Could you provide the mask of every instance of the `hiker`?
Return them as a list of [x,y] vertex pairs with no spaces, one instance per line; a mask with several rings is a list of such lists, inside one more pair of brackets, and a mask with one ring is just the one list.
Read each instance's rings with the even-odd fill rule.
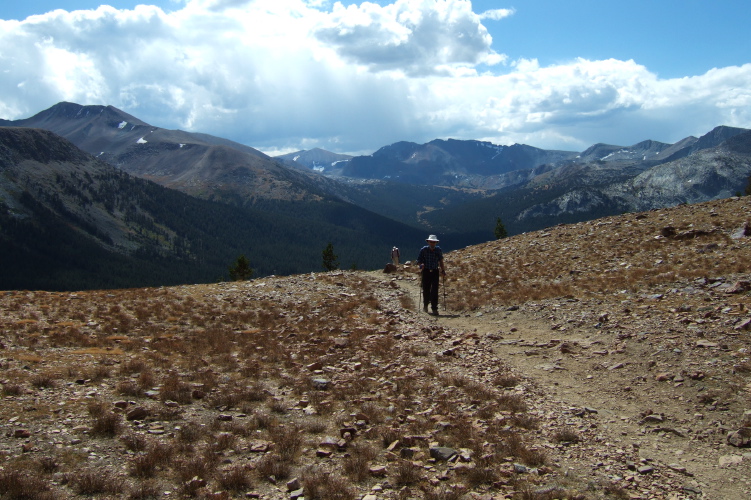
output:
[[393,264],[398,266],[399,264],[399,260],[400,254],[399,250],[395,245],[392,249],[391,254],[391,259]]
[[427,312],[428,303],[430,303],[433,316],[438,314],[438,304],[440,275],[445,276],[444,260],[441,248],[436,245],[439,241],[436,235],[431,235],[426,239],[427,245],[420,250],[417,260],[421,272],[421,276],[423,296],[423,311]]

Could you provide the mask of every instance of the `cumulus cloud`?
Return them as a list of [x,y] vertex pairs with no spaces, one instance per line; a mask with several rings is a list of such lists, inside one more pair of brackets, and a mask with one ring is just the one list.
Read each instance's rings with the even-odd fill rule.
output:
[[481,18],[472,11],[471,1],[465,0],[443,1],[428,0],[397,0],[392,4],[383,7],[370,3],[345,7],[336,3],[332,14],[313,31],[317,39],[335,48],[338,54],[352,63],[363,65],[374,70],[399,70],[413,76],[444,72],[447,66],[460,65],[474,66],[478,63],[496,61],[496,54],[491,48],[492,39],[481,22]]
[[345,6],[318,0],[190,0],[172,13],[144,4],[130,11],[104,7],[89,11],[58,11],[20,21],[0,21],[0,119],[26,118],[60,101],[113,105],[155,126],[204,132],[228,138],[272,153],[319,147],[339,152],[366,153],[399,140],[422,142],[437,138],[480,139],[502,144],[518,142],[539,147],[580,150],[597,141],[625,145],[645,139],[675,140],[705,132],[718,124],[751,127],[751,64],[716,69],[692,78],[663,79],[636,61],[574,59],[566,63],[542,67],[535,59],[511,61],[495,50],[483,21],[512,22],[514,12],[505,8],[475,14],[468,0],[401,0]]

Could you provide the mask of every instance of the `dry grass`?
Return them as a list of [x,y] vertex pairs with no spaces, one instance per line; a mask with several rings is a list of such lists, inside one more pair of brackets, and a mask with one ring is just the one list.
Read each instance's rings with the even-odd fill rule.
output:
[[[75,423],[57,428],[78,428],[85,445],[54,447],[57,437],[35,440],[33,454],[22,453],[17,439],[6,437],[0,492],[2,498],[63,498],[72,494],[129,498],[152,498],[168,489],[177,497],[215,498],[214,493],[240,497],[250,489],[268,493],[290,478],[301,477],[308,498],[359,498],[378,481],[389,481],[403,498],[458,498],[467,490],[453,484],[501,497],[516,487],[500,474],[509,459],[537,468],[551,461],[540,442],[589,444],[588,433],[563,428],[551,433],[547,416],[536,407],[537,394],[528,381],[501,364],[479,369],[460,357],[433,355],[457,336],[451,330],[415,318],[405,275],[395,280],[396,286],[361,273],[344,273],[271,279],[243,284],[67,293],[15,292],[0,294],[0,325],[5,354],[0,362],[4,420],[20,414],[32,429],[68,419]],[[739,226],[745,210],[710,220],[700,207],[691,212],[694,228],[720,223],[723,229],[689,240],[655,238],[667,221],[651,213],[637,222],[633,214],[605,219],[608,231],[597,231],[593,222],[563,226],[448,253],[451,310],[489,309],[502,315],[507,306],[529,304],[542,299],[581,300],[683,279],[748,271],[750,249],[723,235]],[[438,489],[427,482],[449,465],[431,462],[425,469],[428,441],[472,451],[472,463]],[[81,447],[110,446],[121,473],[103,484]],[[316,443],[338,434],[345,426],[357,429],[352,441],[326,458],[315,457]],[[723,307],[732,307],[727,323],[748,311],[748,294],[738,294],[702,314],[724,315]],[[746,385],[750,362],[741,355],[734,360],[735,392]],[[517,498],[547,498],[542,486],[517,484]],[[696,401],[710,405],[736,396],[707,389]],[[149,416],[135,423],[124,418],[134,405],[149,408]],[[388,479],[370,477],[370,465],[388,464]],[[397,457],[402,446],[409,446],[421,467]],[[458,349],[482,349],[485,339],[477,338],[477,348],[464,338]],[[332,380],[324,391],[311,386],[311,378]],[[636,314],[653,312],[641,303],[629,306]],[[673,314],[703,320],[696,309]],[[259,442],[268,443],[268,452],[248,452]],[[397,441],[402,442],[388,456],[385,448]],[[687,224],[674,224],[679,232],[690,230]],[[43,479],[31,482],[29,470]],[[26,404],[29,397],[46,403]],[[566,489],[554,493],[566,499]],[[720,251],[733,259],[717,258]]]

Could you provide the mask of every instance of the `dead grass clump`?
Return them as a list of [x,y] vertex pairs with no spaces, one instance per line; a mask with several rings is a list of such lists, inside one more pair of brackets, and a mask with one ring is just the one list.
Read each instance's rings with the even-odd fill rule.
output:
[[4,383],[2,386],[2,396],[18,396],[23,394],[24,390],[22,385],[15,383]]
[[459,500],[464,497],[466,491],[460,487],[453,487],[442,485],[438,488],[430,488],[425,490],[423,498],[426,500]]
[[117,383],[116,388],[117,393],[124,396],[135,397],[140,397],[143,393],[142,388],[133,380],[128,379],[126,380],[122,380]]
[[361,408],[361,413],[365,415],[369,423],[374,424],[381,424],[384,420],[384,411],[382,407],[375,403],[369,401],[364,403]]
[[494,392],[483,384],[478,382],[471,381],[465,385],[464,390],[467,395],[474,401],[480,402],[483,401],[487,401],[491,399],[495,396]]
[[55,500],[57,497],[50,489],[48,485],[37,477],[13,468],[7,468],[0,471],[0,494],[1,498],[32,500]]
[[123,479],[118,477],[104,469],[90,469],[70,473],[66,475],[67,482],[77,494],[84,495],[98,495],[102,494],[119,495],[124,492],[124,483]]
[[482,485],[491,485],[500,480],[501,476],[497,468],[492,466],[483,465],[477,464],[476,467],[465,469],[462,472],[465,484],[471,488],[476,488]]
[[39,389],[54,388],[56,384],[55,379],[57,376],[49,372],[34,374],[29,382],[36,388]]
[[260,478],[276,483],[276,481],[283,480],[289,478],[292,472],[292,465],[287,461],[283,460],[279,454],[268,453],[256,464],[256,471]]
[[196,443],[200,441],[207,432],[205,428],[199,424],[194,422],[187,422],[179,428],[177,436],[179,440],[184,443]]
[[172,372],[167,375],[162,382],[162,385],[160,391],[160,398],[162,402],[170,400],[182,404],[188,404],[192,403],[192,388],[187,384],[180,380],[180,376],[176,373]]
[[60,467],[57,459],[53,456],[44,456],[37,459],[37,466],[38,470],[44,473],[50,474],[58,471]]
[[400,487],[403,486],[410,486],[418,483],[423,479],[422,468],[407,460],[399,460],[396,464],[392,477],[395,485]]
[[121,421],[121,416],[110,411],[105,411],[95,416],[93,424],[90,431],[92,435],[100,437],[114,437],[118,435],[121,429],[122,424]]
[[302,482],[306,499],[317,500],[354,500],[356,497],[356,491],[349,485],[348,481],[335,474],[329,474],[311,467],[305,471],[302,476]]
[[500,394],[496,400],[500,409],[514,413],[521,413],[526,412],[528,408],[521,394]]
[[396,441],[401,438],[401,434],[398,430],[391,427],[385,426],[381,426],[375,434],[380,437],[384,448],[386,448]]
[[326,420],[322,418],[311,418],[304,421],[304,427],[308,433],[313,434],[322,434],[328,429],[328,425]]
[[148,365],[144,359],[138,358],[131,358],[125,362],[120,365],[120,375],[131,375],[145,371],[148,369]]
[[413,310],[415,307],[415,302],[411,296],[407,294],[404,294],[399,296],[399,300],[400,304],[404,309]]
[[287,405],[282,399],[274,398],[269,401],[267,406],[271,412],[276,414],[283,415],[287,413],[288,409]]
[[219,457],[214,453],[207,449],[201,455],[196,455],[181,459],[174,464],[179,478],[183,482],[189,481],[195,477],[205,480],[212,479],[214,471],[219,461]]
[[251,478],[251,471],[249,467],[245,465],[234,465],[218,473],[217,482],[224,489],[234,492],[238,492],[252,488],[253,484]]
[[211,444],[211,450],[218,453],[231,448],[236,444],[237,438],[234,434],[227,432],[222,432],[217,435]]
[[517,427],[529,430],[534,430],[539,429],[540,425],[540,419],[534,416],[525,414],[516,414],[511,417],[510,422],[513,425]]
[[269,434],[271,439],[274,443],[279,455],[283,460],[291,463],[295,461],[304,443],[304,438],[300,429],[295,425],[279,425],[269,428]]
[[257,411],[252,415],[251,420],[252,425],[257,429],[261,430],[268,429],[274,427],[278,425],[278,421],[276,416],[266,413],[262,411]]
[[551,438],[553,442],[561,444],[574,444],[579,442],[580,438],[577,432],[572,429],[567,427],[563,429],[556,431]]
[[157,483],[151,480],[139,482],[132,486],[127,497],[128,500],[156,500],[162,496],[162,492]]
[[133,432],[128,432],[128,433],[120,437],[120,440],[126,448],[131,451],[138,452],[145,451],[149,445],[149,441],[144,435]]
[[496,387],[503,388],[512,388],[516,386],[520,382],[519,378],[511,373],[502,373],[495,376],[492,382]]
[[[518,493],[514,497],[514,499],[525,500],[565,500],[583,498],[580,494],[568,491],[563,487],[555,485],[553,486],[543,487],[525,482],[520,482],[516,488]],[[629,495],[624,498],[631,498]]]
[[151,389],[155,386],[156,382],[155,378],[153,374],[150,370],[141,371],[137,380],[138,386],[143,390],[147,390]]
[[356,443],[349,448],[348,456],[346,456],[343,462],[343,469],[346,476],[356,482],[362,482],[369,477],[369,464],[377,455],[376,450],[370,445],[362,443]]

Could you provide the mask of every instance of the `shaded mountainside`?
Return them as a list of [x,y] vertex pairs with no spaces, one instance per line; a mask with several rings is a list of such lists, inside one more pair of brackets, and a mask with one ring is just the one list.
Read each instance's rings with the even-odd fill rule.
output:
[[524,145],[500,146],[487,142],[450,140],[435,140],[423,145],[407,142],[400,142],[381,148],[372,155],[355,157],[343,164],[337,174],[349,177],[368,179],[385,179],[412,184],[475,187],[481,186],[483,177],[502,175],[513,171],[532,168],[545,164],[555,164],[574,157],[576,153],[559,151],[548,151]]
[[210,199],[243,206],[251,204],[258,199],[305,200],[312,201],[319,200],[325,193],[323,189],[329,182],[309,172],[288,168],[254,148],[213,136],[154,127],[112,106],[84,106],[64,101],[30,118],[10,122],[4,121],[5,125],[46,129],[62,136],[98,158],[129,173],[204,199]]
[[[369,269],[382,267],[393,244],[406,246],[425,237],[422,232],[331,198],[315,205],[294,201],[287,204],[288,212],[271,215],[264,211],[201,200],[129,175],[85,153],[66,140],[47,131],[12,127],[0,129],[0,246],[2,250],[4,270],[0,277],[0,289],[47,289],[64,290],[210,282],[226,276],[228,266],[241,254],[246,254],[258,275],[301,273],[321,269],[321,250],[331,241],[342,265]],[[299,217],[297,213],[305,213],[317,223]]]

